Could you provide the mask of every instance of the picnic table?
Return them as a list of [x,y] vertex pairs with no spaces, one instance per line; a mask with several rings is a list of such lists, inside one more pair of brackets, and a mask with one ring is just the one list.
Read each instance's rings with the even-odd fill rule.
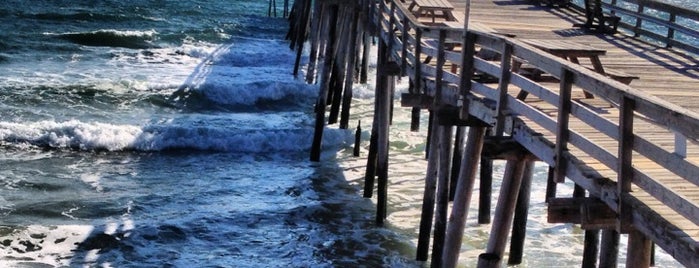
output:
[[433,24],[437,17],[442,18],[446,21],[456,21],[457,19],[453,13],[454,7],[451,3],[446,0],[412,0],[411,4],[408,6],[408,10],[412,12],[417,18],[424,17],[431,17]]
[[[583,44],[566,40],[553,40],[531,39],[522,39],[522,41],[551,54],[568,60],[577,64],[581,64],[579,58],[586,58],[590,61],[592,68],[595,72],[599,73],[626,84],[628,84],[634,79],[638,79],[638,76],[629,75],[618,71],[606,70],[605,69],[599,57],[606,54],[606,50],[596,48]],[[520,62],[515,62],[513,66],[513,70],[518,70],[522,63]],[[584,92],[586,98],[591,98],[594,96],[588,92]]]

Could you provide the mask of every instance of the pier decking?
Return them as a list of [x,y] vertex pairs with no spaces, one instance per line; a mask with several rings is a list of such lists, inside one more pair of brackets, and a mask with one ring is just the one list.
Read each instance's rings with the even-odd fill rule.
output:
[[[573,26],[585,24],[585,16],[579,9],[533,5],[531,1],[471,0],[470,12],[465,11],[463,1],[452,1],[449,14],[437,17],[430,13],[413,13],[409,9],[412,0],[392,1],[361,1],[338,19],[338,5],[349,5],[338,1],[320,1],[315,10],[320,13],[314,28],[327,33],[326,37],[312,38],[312,49],[325,49],[325,58],[320,75],[320,92],[316,108],[332,104],[331,112],[339,108],[340,95],[352,94],[346,87],[330,91],[331,79],[352,80],[359,44],[367,44],[361,33],[371,33],[379,37],[375,118],[372,131],[372,148],[367,163],[367,196],[371,196],[374,177],[378,178],[377,223],[381,224],[385,215],[388,155],[387,139],[391,110],[390,94],[395,76],[408,76],[412,86],[409,93],[403,95],[402,105],[413,108],[414,117],[418,118],[420,109],[430,111],[431,120],[423,215],[417,257],[426,261],[432,229],[432,266],[455,266],[478,163],[482,157],[508,160],[493,222],[490,241],[479,259],[479,267],[496,267],[502,261],[508,234],[523,231],[522,220],[514,215],[527,210],[531,163],[540,161],[550,165],[548,193],[549,221],[581,224],[586,231],[583,266],[607,266],[616,261],[619,234],[629,234],[627,267],[647,267],[650,263],[651,245],[656,244],[687,267],[699,267],[699,92],[699,62],[695,54],[681,50],[674,50],[623,34],[609,34]],[[555,185],[566,180],[572,181],[578,186],[573,196],[557,196]],[[317,111],[315,154],[325,122],[325,108]],[[469,126],[469,135],[463,148],[453,148],[463,136],[452,137],[453,129]],[[461,151],[458,176],[452,176],[449,165],[452,153]],[[463,20],[463,12],[469,12],[469,31],[465,32],[452,19]],[[361,18],[366,18],[365,27],[351,26]],[[449,221],[447,215],[450,198],[453,202]],[[350,44],[348,49],[337,48],[342,43]],[[334,63],[332,57],[339,57],[339,63]]]

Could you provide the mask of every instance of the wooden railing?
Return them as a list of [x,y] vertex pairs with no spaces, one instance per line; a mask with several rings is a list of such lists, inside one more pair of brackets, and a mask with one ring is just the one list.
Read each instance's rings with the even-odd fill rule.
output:
[[[403,105],[434,109],[453,107],[457,117],[466,118],[470,115],[492,125],[498,135],[509,135],[542,161],[555,168],[559,182],[566,176],[601,200],[620,215],[621,227],[631,224],[669,252],[682,252],[673,256],[688,266],[699,263],[699,257],[685,244],[672,242],[668,237],[678,237],[677,233],[665,227],[671,224],[663,218],[644,223],[654,213],[630,192],[632,183],[689,221],[699,225],[699,207],[688,197],[661,182],[663,178],[658,178],[634,164],[642,159],[651,161],[683,181],[682,187],[694,189],[699,185],[699,167],[684,157],[678,148],[671,152],[637,133],[636,127],[651,124],[667,131],[668,139],[678,139],[677,145],[686,139],[695,145],[699,140],[699,114],[693,112],[625,85],[588,69],[556,57],[518,40],[490,33],[421,24],[398,0],[386,1],[379,0],[372,13],[382,38],[403,74],[409,76],[414,85],[409,94],[404,95]],[[553,89],[510,70],[512,59],[530,64],[559,80],[559,85]],[[609,103],[616,113],[602,113],[571,99],[572,88],[584,90]],[[552,116],[515,97],[507,91],[515,87],[556,107],[558,115]],[[591,158],[617,173],[617,178],[607,178],[577,168],[582,158]],[[477,82],[471,70],[498,78],[498,85]],[[499,62],[479,57],[475,47],[500,53]],[[616,141],[615,145],[599,144],[586,135],[591,130],[609,140]],[[673,29],[689,34],[697,32],[668,22]],[[693,13],[677,9],[673,14],[695,18]],[[688,46],[669,35],[667,39],[674,46]],[[451,51],[447,49],[457,42],[465,53]],[[554,135],[543,136],[533,129],[535,125]],[[575,126],[570,122],[585,122],[585,127]],[[657,8],[666,6],[655,3],[647,6]],[[610,114],[618,114],[618,118],[610,118]],[[428,58],[435,64],[425,64]],[[648,20],[647,15],[638,17]],[[632,0],[646,3],[650,1]]]
[[[602,4],[605,9],[614,14],[622,18],[617,26],[628,30],[636,36],[643,36],[662,43],[669,47],[673,47],[682,49],[699,55],[699,11],[692,10],[653,0],[603,0]],[[575,3],[577,6],[581,3]],[[578,6],[583,10],[585,8]]]

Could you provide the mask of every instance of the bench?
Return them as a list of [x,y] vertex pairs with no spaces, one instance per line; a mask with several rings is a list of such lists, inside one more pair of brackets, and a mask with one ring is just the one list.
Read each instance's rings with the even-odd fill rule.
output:
[[594,28],[597,32],[616,33],[618,25],[620,18],[614,14],[608,13],[603,11],[602,4],[603,4],[601,0],[585,0],[585,5],[586,23],[581,26],[588,28]]
[[633,75],[625,73],[621,71],[605,68],[604,73],[604,75],[610,78],[625,84],[628,85],[634,80],[636,79],[640,79],[640,77],[638,76]]

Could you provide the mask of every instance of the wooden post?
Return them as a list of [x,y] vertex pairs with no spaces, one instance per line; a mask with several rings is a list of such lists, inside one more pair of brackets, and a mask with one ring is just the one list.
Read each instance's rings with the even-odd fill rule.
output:
[[[330,72],[334,63],[334,57],[331,56],[336,49],[336,27],[330,27],[329,34],[329,45],[326,47],[327,55],[324,60],[323,72],[321,76],[321,80],[318,98],[315,107],[316,117],[314,137],[311,149],[311,155],[310,160],[316,162],[320,160],[321,147],[323,131],[325,124],[325,105],[327,102],[327,97],[329,85],[329,80]],[[335,5],[330,8],[331,25],[335,25],[337,21],[338,6]]]
[[322,30],[322,23],[324,19],[324,12],[325,8],[320,2],[316,1],[314,8],[314,12],[315,16],[311,24],[311,47],[309,55],[309,61],[307,69],[306,80],[307,83],[314,83],[316,75],[315,69],[317,64],[318,51],[320,47],[320,42]]
[[628,242],[626,263],[626,267],[643,268],[650,267],[651,251],[651,241],[646,237],[639,231],[635,230],[630,230],[628,237]]
[[[435,192],[437,185],[437,180],[439,161],[438,146],[430,146],[426,173],[421,216],[418,241],[417,246],[416,260],[421,261],[426,261],[428,256],[430,234],[432,227],[432,222],[434,213],[435,197]],[[434,124],[430,127],[433,128],[430,140],[432,144],[436,144],[441,136],[441,132],[445,131],[443,126],[439,124]],[[436,112],[433,113],[433,117],[438,116]]]
[[632,219],[632,209],[624,200],[624,196],[628,194],[631,190],[631,184],[633,180],[633,173],[632,158],[634,139],[633,127],[635,103],[633,99],[623,96],[620,105],[619,138],[618,165],[617,192],[619,200],[617,212],[619,215],[617,230],[620,233],[626,233],[628,227],[631,223]]
[[365,174],[364,193],[363,197],[367,198],[371,198],[373,196],[373,192],[376,173],[377,155],[377,140],[378,136],[377,132],[378,128],[377,121],[373,120],[370,141],[369,150],[367,158],[367,162]]
[[486,128],[475,126],[469,128],[468,137],[466,141],[466,147],[464,151],[464,156],[461,161],[459,173],[456,187],[455,196],[449,221],[442,259],[442,267],[455,267],[458,260],[464,230],[475,182],[475,177],[478,163],[481,156]]
[[546,191],[546,202],[548,203],[549,200],[556,197],[557,183],[555,179],[555,168],[551,166],[549,166],[548,171]]
[[535,161],[527,161],[525,167],[516,205],[513,225],[512,228],[512,234],[508,261],[508,265],[514,265],[521,264],[523,255],[525,238],[526,236],[526,229],[530,199],[531,182],[532,182]]
[[555,181],[559,183],[564,182],[566,171],[566,162],[563,154],[568,150],[567,145],[569,137],[569,131],[568,127],[569,123],[569,117],[572,105],[571,100],[571,94],[574,75],[571,71],[563,68],[560,84],[560,95],[558,109],[559,110],[558,114],[555,153]]
[[443,99],[443,77],[444,71],[443,69],[446,61],[445,54],[446,30],[440,28],[439,33],[439,37],[437,49],[437,57],[435,81],[435,86],[436,90],[435,95],[433,101],[433,106],[438,109],[442,105]]
[[597,263],[599,250],[599,241],[600,243],[599,236],[600,230],[585,230],[584,237],[584,246],[582,268],[593,268],[597,267]]
[[[670,27],[668,27],[667,35],[666,38],[667,38],[666,43],[666,48],[672,48],[672,43],[674,40],[675,32],[674,28]],[[669,18],[669,22],[673,24],[676,22],[676,15],[675,13],[671,13]]]
[[439,142],[439,163],[438,180],[436,202],[436,207],[434,223],[433,248],[432,255],[432,265],[439,268],[442,260],[442,250],[444,246],[446,231],[449,196],[449,185],[452,144],[452,137],[453,127],[449,125],[444,125]]
[[[486,157],[482,157],[480,165],[480,185],[478,216],[478,224],[489,224],[491,221],[491,207],[492,189],[492,185],[493,159]],[[493,135],[493,129],[489,127],[486,132],[486,135],[491,136]]]
[[464,144],[466,129],[466,127],[460,126],[456,126],[456,132],[454,142],[453,156],[452,159],[450,182],[449,201],[453,201],[455,197],[456,186],[458,181],[459,171],[461,167],[460,163],[462,159],[464,151]]
[[494,217],[489,239],[487,244],[486,253],[479,256],[478,268],[499,267],[505,248],[508,236],[512,223],[513,216],[523,175],[526,159],[521,155],[507,161],[506,167]]
[[[387,214],[387,195],[388,173],[389,133],[390,123],[389,125],[390,104],[392,100],[391,95],[392,89],[395,85],[393,76],[389,76],[383,71],[381,71],[381,84],[387,86],[385,87],[376,89],[377,93],[376,101],[380,106],[376,113],[376,117],[379,123],[378,137],[377,142],[378,146],[377,163],[378,178],[377,189],[377,205],[376,224],[382,227]],[[383,53],[384,58],[383,62],[386,63],[388,61],[389,53]],[[385,52],[387,48],[385,44],[380,42],[381,49]]]
[[460,71],[460,81],[459,88],[462,101],[462,106],[459,115],[460,119],[467,119],[469,116],[469,105],[468,98],[472,86],[471,81],[473,74],[474,65],[475,47],[476,35],[467,31],[465,27],[462,43],[463,48],[461,53],[462,59],[462,67]]
[[349,48],[347,52],[347,64],[345,78],[345,82],[340,123],[340,129],[347,129],[349,122],[351,103],[353,95],[353,87],[352,89],[354,78],[355,64],[357,56],[357,46],[359,33],[358,32],[358,28],[360,16],[359,11],[355,9],[352,13],[353,17],[350,30]]
[[[414,47],[415,60],[413,63],[415,70],[411,84],[412,91],[411,93],[415,94],[420,93],[420,88],[422,84],[421,77],[421,64],[420,57],[422,48],[421,45],[421,38],[422,32],[420,28],[416,28],[415,31],[415,49]],[[414,107],[411,112],[411,131],[418,131],[420,123],[420,108]]]
[[501,70],[501,74],[498,89],[499,94],[498,99],[497,108],[495,112],[496,121],[495,130],[495,136],[499,137],[503,136],[505,121],[505,116],[504,110],[507,106],[508,92],[508,87],[510,82],[511,76],[511,67],[513,47],[512,44],[505,43],[503,49],[500,66]]
[[360,152],[361,136],[362,129],[361,128],[361,120],[358,120],[358,122],[355,133],[355,141],[353,151],[353,156],[357,157],[360,156]]
[[619,244],[620,237],[619,233],[614,230],[603,230],[602,233],[600,246],[600,250],[599,267],[612,268],[617,268],[617,263]]
[[345,85],[346,85],[345,80],[347,72],[346,68],[348,59],[351,55],[348,54],[348,45],[354,43],[349,40],[351,36],[350,31],[353,18],[352,9],[345,8],[338,14],[339,24],[334,26],[339,28],[338,40],[337,41],[339,45],[334,57],[336,58],[333,67],[333,75],[331,92],[333,92],[328,120],[328,124],[333,124],[338,122],[341,105],[343,101],[343,96]]
[[296,34],[297,53],[294,68],[293,75],[296,76],[298,75],[298,70],[300,65],[300,61],[303,50],[303,45],[307,34],[306,30],[308,27],[310,15],[311,4],[311,0],[304,0],[303,3],[303,14],[301,17],[301,21],[297,23],[299,24],[297,35]]

